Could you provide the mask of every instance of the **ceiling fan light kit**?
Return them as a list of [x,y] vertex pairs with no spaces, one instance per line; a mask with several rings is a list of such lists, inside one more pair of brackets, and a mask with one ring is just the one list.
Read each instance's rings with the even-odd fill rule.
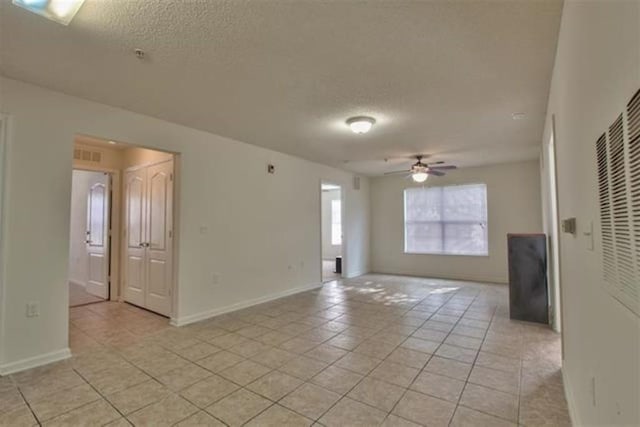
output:
[[438,161],[431,163],[422,163],[423,155],[417,155],[413,157],[418,160],[408,170],[389,172],[384,175],[392,175],[402,173],[407,174],[407,177],[411,177],[414,182],[419,183],[425,183],[430,175],[441,176],[445,175],[444,171],[456,169],[457,167],[453,165],[442,165],[443,161]]

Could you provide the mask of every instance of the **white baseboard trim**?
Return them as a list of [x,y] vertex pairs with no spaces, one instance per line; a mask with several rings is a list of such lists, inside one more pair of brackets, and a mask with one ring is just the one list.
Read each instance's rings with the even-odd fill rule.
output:
[[294,288],[284,291],[252,299],[227,306],[182,317],[170,319],[170,325],[178,327],[183,326],[217,316],[274,300],[299,293],[317,289],[322,287],[322,283],[308,285]]
[[24,359],[0,365],[0,375],[6,375],[11,374],[25,370],[48,364],[70,358],[71,356],[71,352],[69,348],[60,350],[29,358]]
[[86,287],[86,284],[78,280],[69,278],[68,282],[71,284],[74,284],[79,286]]
[[495,277],[473,277],[465,275],[461,275],[455,274],[447,277],[440,275],[417,274],[378,270],[374,269],[371,273],[372,274],[392,275],[422,278],[429,279],[437,279],[457,281],[465,281],[481,283],[496,284],[507,285],[508,281],[503,278]]
[[561,370],[562,375],[565,395],[565,398],[567,402],[570,419],[573,426],[579,426],[583,425],[580,421],[575,405],[575,402],[571,386],[566,373],[566,371],[563,366]]

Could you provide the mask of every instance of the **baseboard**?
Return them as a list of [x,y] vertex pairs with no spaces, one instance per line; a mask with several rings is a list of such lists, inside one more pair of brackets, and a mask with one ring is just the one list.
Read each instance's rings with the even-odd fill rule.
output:
[[70,284],[74,284],[79,286],[86,287],[86,284],[78,280],[73,279],[69,279],[68,281]]
[[561,370],[565,395],[565,400],[566,398],[570,418],[573,426],[579,426],[583,425],[580,421],[575,405],[575,401],[573,395],[572,389],[565,370],[562,366]]
[[29,369],[48,364],[70,358],[71,356],[71,352],[69,348],[60,350],[29,358],[24,359],[0,365],[0,375],[6,375]]
[[357,271],[359,272],[354,272],[344,276],[343,278],[347,278],[348,279],[358,277],[363,275],[368,274],[368,271]]
[[284,291],[249,300],[223,307],[178,318],[172,318],[170,321],[170,325],[178,327],[183,326],[224,314],[268,302],[291,295],[316,289],[322,287],[322,283],[313,284],[294,288]]
[[505,285],[509,283],[503,278],[491,277],[473,277],[464,275],[460,275],[448,276],[423,274],[403,273],[388,271],[380,271],[374,270],[370,273],[373,274],[392,275],[399,276],[416,277],[420,278],[431,279],[437,279],[457,281],[465,281],[483,283],[496,284],[500,284]]

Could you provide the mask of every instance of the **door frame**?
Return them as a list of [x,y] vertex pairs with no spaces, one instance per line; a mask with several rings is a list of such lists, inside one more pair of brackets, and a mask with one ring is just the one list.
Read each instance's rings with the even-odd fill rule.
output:
[[120,272],[120,262],[118,254],[118,250],[120,242],[120,225],[122,205],[121,204],[121,175],[119,170],[97,166],[84,165],[80,167],[73,167],[72,170],[92,172],[100,172],[108,174],[111,178],[110,187],[111,194],[109,212],[110,229],[108,249],[109,265],[109,292],[108,301],[120,301],[120,283],[121,279]]
[[345,186],[342,184],[332,180],[321,179],[318,186],[319,192],[319,222],[320,252],[319,256],[320,278],[319,284],[325,283],[323,276],[323,239],[322,210],[323,206],[322,197],[322,184],[334,185],[340,187],[340,198],[341,204],[340,208],[341,212],[341,225],[342,239],[341,246],[342,268],[340,275],[341,280],[346,277],[346,253],[347,231],[345,225]]
[[[178,270],[177,255],[179,232],[177,225],[179,224],[179,191],[179,153],[132,145],[132,146],[165,153],[171,156],[171,159],[149,162],[129,167],[122,170],[123,177],[129,172],[171,161],[173,162],[173,177],[172,184],[173,188],[172,205],[172,222],[171,226],[172,234],[171,261],[172,274],[170,287],[171,289],[171,306],[168,317],[172,322],[177,316],[177,305],[178,301],[177,294],[177,274]],[[123,222],[119,229],[120,240],[119,253],[120,262],[124,269],[125,261],[127,251],[125,235],[125,227]],[[122,219],[124,222],[124,210],[126,206],[124,198],[126,194],[124,186],[127,184],[123,180],[122,185],[121,206]],[[124,292],[121,279],[120,284],[119,301],[124,302]],[[121,277],[124,277],[124,270],[121,273]]]
[[6,193],[7,165],[6,159],[9,148],[9,143],[12,133],[12,117],[11,115],[0,112],[0,343],[4,341],[5,310],[2,309],[6,300],[5,293],[5,270],[6,240],[4,234],[6,227],[6,218],[4,211]]

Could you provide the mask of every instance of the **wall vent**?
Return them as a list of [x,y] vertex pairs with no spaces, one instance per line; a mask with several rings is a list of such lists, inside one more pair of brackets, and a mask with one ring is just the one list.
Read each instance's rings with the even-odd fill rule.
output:
[[606,132],[596,141],[596,151],[602,244],[603,272],[605,285],[612,295],[640,316],[640,89],[630,101],[625,112],[619,115]]
[[87,149],[85,148],[81,148],[75,147],[73,154],[73,159],[83,162],[97,163],[101,163],[102,159],[102,152],[100,151]]

